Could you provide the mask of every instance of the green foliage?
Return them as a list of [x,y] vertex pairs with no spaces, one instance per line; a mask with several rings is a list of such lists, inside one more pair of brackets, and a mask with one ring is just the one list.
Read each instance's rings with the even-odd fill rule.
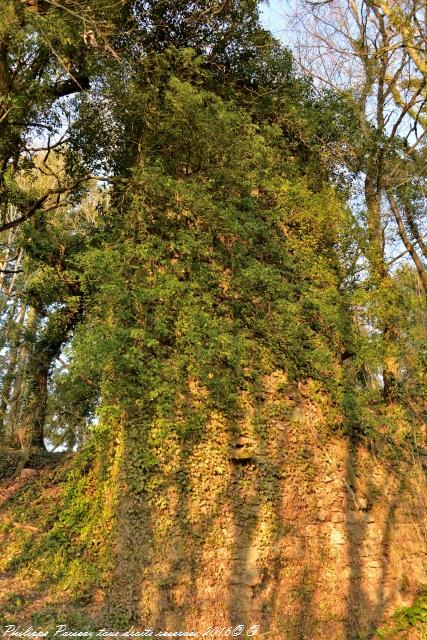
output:
[[[34,620],[48,626],[61,623],[64,617],[71,620],[81,606],[87,602],[94,589],[104,584],[109,568],[109,555],[111,515],[105,508],[106,501],[105,486],[94,468],[94,447],[88,447],[80,455],[62,469],[45,476],[44,486],[38,482],[30,482],[15,496],[8,506],[7,516],[1,526],[1,533],[8,533],[0,568],[7,574],[13,572],[17,579],[31,578],[34,594],[40,597],[47,593],[44,606],[35,615]],[[25,617],[28,603],[25,595],[11,594],[0,609],[0,620],[6,624]],[[85,618],[81,612],[79,622]],[[15,526],[10,527],[10,522],[14,522]]]
[[[291,55],[257,24],[257,2],[226,2],[218,12],[208,3],[119,2],[113,10],[104,2],[76,3],[81,13],[51,7],[45,12],[26,12],[20,24],[15,2],[8,2],[7,36],[13,44],[7,54],[18,70],[24,58],[39,64],[38,72],[7,98],[6,105],[41,125],[58,133],[66,117],[70,119],[69,139],[59,172],[77,178],[87,171],[105,172],[109,196],[84,202],[85,188],[76,188],[69,200],[59,198],[57,211],[40,211],[20,228],[13,242],[23,253],[23,272],[14,293],[22,306],[33,309],[33,321],[21,329],[27,350],[3,376],[11,380],[15,369],[24,379],[23,424],[35,413],[52,445],[72,449],[90,439],[90,445],[76,459],[48,508],[36,485],[31,483],[13,500],[13,520],[24,525],[27,519],[44,526],[36,542],[25,527],[17,544],[19,555],[9,548],[3,568],[20,573],[35,572],[38,591],[61,589],[75,605],[87,603],[96,588],[114,585],[113,545],[119,535],[131,549],[151,535],[168,532],[166,483],[188,490],[186,457],[194,444],[215,442],[215,424],[223,428],[215,472],[221,477],[230,441],[244,425],[265,451],[273,422],[289,420],[288,386],[304,381],[311,400],[323,409],[329,425],[339,425],[352,437],[409,441],[412,399],[425,397],[425,303],[420,300],[412,270],[401,269],[378,284],[359,271],[362,255],[369,255],[369,237],[342,203],[349,190],[346,172],[366,168],[367,149],[361,142],[351,97],[328,92],[316,96],[312,83],[296,74]],[[18,151],[33,125],[9,123],[0,140],[4,163],[2,203],[24,211],[38,195],[48,156],[24,160]],[[400,402],[385,404],[381,396],[381,366],[391,354],[400,365]],[[170,478],[158,472],[174,444],[181,457]],[[277,373],[282,382],[272,393],[277,401],[263,406],[266,379]],[[313,481],[316,470],[308,447],[299,452],[307,481]],[[8,600],[2,613],[13,616],[24,604],[18,592]],[[276,471],[272,462],[257,453],[253,457],[270,481]],[[309,601],[313,584],[309,571],[301,583],[300,597]],[[34,620],[51,624],[57,615],[50,604]],[[140,571],[138,551],[130,555],[127,577]],[[113,620],[126,626],[132,607],[112,613]],[[51,166],[42,187],[57,185],[56,165]],[[383,333],[386,323],[399,339],[391,348]],[[405,624],[419,616],[423,605],[402,614]],[[56,109],[56,99],[76,91],[79,96]],[[182,531],[190,531],[186,513],[177,518]],[[50,399],[40,412],[40,399],[48,387]],[[157,517],[156,528],[148,525],[151,508]],[[88,24],[96,41],[88,44]],[[2,529],[10,535],[10,521]]]
[[401,609],[394,615],[399,631],[403,630],[411,626],[415,626],[419,622],[427,624],[427,596],[420,596],[411,607],[405,607]]
[[[335,250],[338,240],[338,228],[346,213],[328,186],[313,194],[303,176],[287,179],[288,160],[281,158],[280,130],[274,125],[254,125],[244,110],[206,91],[173,78],[163,98],[162,110],[145,134],[141,166],[134,171],[126,199],[126,209],[115,211],[121,230],[116,238],[80,257],[84,289],[90,293],[86,324],[79,329],[75,343],[76,359],[87,376],[99,373],[103,405],[119,406],[142,431],[151,423],[159,441],[172,429],[184,434],[201,430],[214,409],[230,415],[241,412],[238,395],[255,380],[280,367],[292,378],[311,377],[333,386],[339,374],[335,364],[342,347],[346,313],[338,289],[340,270]],[[191,379],[206,388],[206,399],[194,404],[187,397]],[[156,146],[152,148],[153,130],[156,134]]]
[[381,640],[391,640],[395,638],[401,637],[402,632],[408,631],[412,628],[416,628],[422,635],[424,625],[427,625],[427,595],[421,594],[415,601],[413,605],[409,607],[401,607],[393,615],[391,624],[376,631],[375,637]]

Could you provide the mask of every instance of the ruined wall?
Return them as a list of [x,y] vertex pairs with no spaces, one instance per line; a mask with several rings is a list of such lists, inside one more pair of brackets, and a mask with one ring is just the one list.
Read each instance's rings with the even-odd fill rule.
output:
[[17,471],[19,472],[21,466],[30,469],[52,468],[62,463],[65,457],[65,453],[39,452],[34,452],[28,453],[16,451],[0,450],[0,480],[13,476]]
[[162,468],[151,475],[145,490],[151,498],[130,492],[122,499],[116,569],[106,608],[114,623],[126,618],[146,627],[191,630],[214,626],[258,624],[267,639],[351,640],[370,633],[399,606],[410,605],[427,583],[427,510],[424,459],[415,448],[394,456],[371,452],[346,436],[333,436],[321,407],[302,390],[278,394],[280,375],[270,380],[257,407],[247,405],[246,420],[231,423],[219,415],[211,416],[209,427],[199,439],[184,445],[173,438],[158,452]]

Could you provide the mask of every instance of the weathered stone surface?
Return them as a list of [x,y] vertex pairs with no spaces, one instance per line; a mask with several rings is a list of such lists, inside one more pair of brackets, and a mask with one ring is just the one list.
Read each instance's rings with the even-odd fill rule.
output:
[[240,436],[233,442],[233,446],[239,447],[246,446],[256,446],[256,440],[253,438],[246,436]]
[[343,531],[338,529],[332,528],[330,532],[330,541],[331,545],[344,545],[346,542],[345,535]]
[[38,472],[34,469],[29,468],[25,468],[21,470],[20,475],[21,477],[25,478],[29,478],[35,475]]
[[327,520],[328,518],[328,512],[324,509],[319,509],[317,516],[317,519],[321,522],[323,522]]
[[[411,604],[421,584],[427,584],[427,566],[424,541],[420,535],[423,518],[419,496],[426,492],[412,468],[399,470],[361,446],[355,447],[344,438],[312,433],[314,426],[308,421],[303,425],[289,420],[280,424],[273,418],[263,436],[251,429],[253,414],[240,438],[215,431],[215,442],[235,444],[215,451],[200,444],[202,455],[185,458],[186,472],[191,481],[191,490],[174,503],[159,489],[155,499],[163,497],[169,506],[170,522],[161,530],[154,516],[147,534],[147,547],[154,547],[153,560],[144,564],[149,553],[143,548],[141,552],[144,580],[138,586],[141,599],[145,598],[141,624],[159,627],[159,617],[153,585],[160,574],[171,581],[161,624],[169,628],[195,628],[220,627],[247,621],[261,625],[261,632],[271,640],[343,640],[354,637],[371,637],[375,628],[402,603]],[[184,541],[185,555],[168,551],[172,544],[170,531],[179,531]],[[247,464],[230,463],[230,449],[247,450]],[[253,461],[260,450],[268,464],[260,465]],[[187,579],[188,587],[176,586],[183,576]],[[299,407],[296,417],[305,416],[305,408]],[[214,471],[217,467],[225,469],[221,476]]]
[[368,501],[366,497],[362,495],[358,495],[357,498],[357,502],[359,509],[363,511],[368,509]]
[[305,422],[307,417],[304,409],[300,407],[296,407],[293,411],[291,415],[291,422],[298,423],[303,423]]
[[305,527],[305,533],[307,537],[315,537],[318,535],[319,531],[318,527],[315,525],[310,524]]
[[253,587],[257,586],[257,585],[261,584],[262,580],[262,573],[258,568],[254,567],[248,567],[244,573],[243,578],[243,583],[248,586]]
[[330,518],[331,522],[336,523],[344,522],[345,518],[345,514],[341,511],[336,511],[332,513]]

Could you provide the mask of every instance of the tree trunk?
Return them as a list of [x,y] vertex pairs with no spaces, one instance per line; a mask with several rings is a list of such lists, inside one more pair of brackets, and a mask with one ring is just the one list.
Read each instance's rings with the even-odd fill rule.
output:
[[62,346],[67,339],[70,331],[77,323],[80,313],[80,309],[71,311],[67,310],[51,316],[40,338],[35,340],[30,353],[25,378],[25,397],[23,403],[24,408],[21,423],[22,436],[21,441],[21,448],[45,449],[44,436],[44,428],[47,414],[48,384],[50,372],[55,360],[60,354]]
[[405,215],[408,225],[415,240],[417,244],[420,248],[423,255],[426,260],[427,258],[427,246],[422,237],[417,224],[415,221],[414,217],[411,212],[409,206],[404,207]]
[[26,409],[22,424],[25,440],[25,444],[31,449],[45,449],[44,438],[44,427],[47,410],[47,390],[49,371],[54,359],[55,353],[43,351],[45,345],[41,342],[35,346],[31,355],[26,382],[27,386],[27,398]]
[[387,195],[391,210],[395,218],[397,225],[400,237],[406,249],[410,255],[413,261],[424,290],[427,296],[427,275],[426,270],[417,252],[406,231],[402,217],[400,213],[398,204],[393,195],[388,192]]
[[382,329],[383,345],[383,397],[387,402],[391,402],[396,398],[398,379],[398,364],[394,353],[397,337],[395,328],[389,312],[388,289],[389,276],[384,257],[384,250],[383,229],[381,219],[381,188],[371,176],[367,175],[365,181],[365,197],[368,215],[369,250],[368,257],[370,263],[372,279],[379,295],[384,295],[384,311],[379,321]]
[[12,342],[9,348],[8,361],[7,367],[2,382],[1,390],[0,413],[0,442],[5,443],[7,439],[8,412],[10,408],[10,403],[16,378],[18,362],[21,360],[19,342],[22,336],[22,332],[25,313],[25,307],[21,307],[16,317],[14,310],[11,314],[11,321],[16,323],[16,333]]

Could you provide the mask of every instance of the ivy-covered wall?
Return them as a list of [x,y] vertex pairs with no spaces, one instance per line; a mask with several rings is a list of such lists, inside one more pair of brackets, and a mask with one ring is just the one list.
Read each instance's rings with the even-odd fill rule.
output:
[[[339,640],[371,637],[376,629],[378,638],[421,638],[425,623],[426,550],[425,461],[421,450],[378,442],[375,452],[350,438],[332,433],[333,414],[325,396],[317,391],[315,383],[291,384],[279,369],[266,377],[256,403],[246,403],[247,415],[231,427],[219,414],[213,415],[203,435],[182,442],[173,433],[155,450],[157,462],[151,469],[133,467],[137,458],[128,458],[126,439],[121,433],[102,464],[89,450],[56,471],[42,471],[10,493],[2,506],[1,542],[4,553],[0,565],[13,596],[5,600],[0,611],[2,623],[38,624],[49,629],[62,622],[82,628],[140,629],[204,630],[211,626],[259,625],[264,638],[285,640],[308,638]],[[194,398],[204,390],[193,388]]]

